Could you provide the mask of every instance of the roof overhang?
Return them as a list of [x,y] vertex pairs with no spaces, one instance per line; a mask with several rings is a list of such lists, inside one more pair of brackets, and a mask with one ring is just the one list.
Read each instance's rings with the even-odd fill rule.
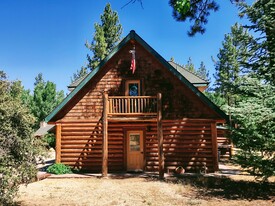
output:
[[193,91],[196,96],[197,96],[206,104],[212,109],[222,118],[228,120],[228,116],[216,105],[212,102],[201,92],[191,83],[178,71],[158,53],[149,45],[137,34],[136,34],[134,30],[131,30],[129,34],[119,43],[105,59],[101,61],[99,65],[83,79],[73,91],[51,112],[45,119],[46,122],[52,122],[54,118],[69,101],[88,83],[99,71],[118,51],[130,41],[132,41],[130,42],[136,41],[141,45],[159,61],[163,65],[183,83],[190,89]]

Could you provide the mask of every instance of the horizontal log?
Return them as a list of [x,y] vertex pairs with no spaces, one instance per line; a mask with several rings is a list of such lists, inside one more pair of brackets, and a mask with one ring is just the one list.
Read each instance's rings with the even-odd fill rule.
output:
[[65,154],[68,153],[66,154],[73,153],[86,153],[90,154],[88,153],[98,154],[102,154],[102,150],[101,149],[99,150],[100,149],[96,150],[91,150],[87,151],[89,150],[83,150],[82,148],[80,149],[63,149],[61,150],[61,154]]
[[74,112],[70,111],[70,112],[66,114],[65,118],[68,119],[77,119],[82,120],[89,119],[93,117],[98,117],[99,119],[102,115],[102,111],[100,109],[99,111],[95,111],[87,113],[87,112],[82,113],[76,112]]
[[[171,141],[170,141],[166,139],[164,142],[164,144],[174,144],[172,143],[177,144],[187,145],[192,144],[212,144],[212,142],[204,140],[200,141],[194,140],[195,141],[189,140],[185,140],[177,141],[179,140]],[[148,142],[148,144],[150,143],[152,142]]]
[[[94,139],[96,138],[93,138],[89,139],[77,139],[73,140],[69,139],[62,139],[62,144],[72,144],[70,145],[79,144],[84,144],[82,145],[89,144],[102,145],[102,138]],[[118,144],[123,144],[123,139],[107,139],[110,141],[108,141],[110,145],[114,145],[115,144],[120,145]]]
[[62,123],[62,129],[73,128],[102,128],[102,124],[100,123],[101,124],[95,123],[86,123],[82,122],[84,123]]
[[175,132],[173,133],[175,133],[179,131],[202,131],[200,132],[205,131],[211,131],[211,128],[209,127],[206,128],[202,127],[184,127],[180,128],[182,127],[173,128],[163,127],[163,132],[168,131],[171,133]]
[[[102,162],[102,159],[100,158],[89,158],[85,159],[84,157],[84,159],[80,158],[82,159],[72,158],[62,158],[62,162],[80,162],[78,163],[82,162],[81,163],[91,162],[95,163],[96,162]],[[119,158],[121,159],[110,158],[109,157],[108,162],[118,162],[122,163],[123,161],[123,159]]]
[[102,141],[62,141],[62,145],[72,145],[70,146],[77,145],[83,145],[81,146],[90,145],[102,145]]
[[62,132],[80,132],[78,131],[83,132],[88,132],[86,131],[94,133],[95,132],[102,132],[103,130],[103,129],[95,127],[62,127]]
[[168,122],[170,123],[165,122],[165,120],[162,121],[164,121],[163,123],[164,126],[168,128],[175,127],[210,127],[211,123],[199,122],[200,121],[194,122],[195,121],[191,122]]
[[[184,137],[183,138],[188,135],[188,136],[192,137],[196,137],[204,135],[202,136],[205,137],[211,137],[211,133],[210,131],[208,132],[204,132],[204,133],[200,131],[183,131],[175,133],[172,133],[168,131],[164,132],[163,133],[165,139],[165,137],[169,138],[169,137],[173,138],[178,137],[176,138],[180,137]],[[146,135],[148,136],[152,135],[156,135],[158,133],[154,132],[150,132],[152,131],[148,132],[147,130]]]
[[201,122],[210,123],[214,123],[217,121],[214,119],[201,119],[197,118],[199,119],[195,118],[182,118],[184,119],[169,120],[163,120],[163,123],[168,123],[183,122]]
[[[81,153],[83,154],[75,153],[70,153],[72,154],[68,153],[64,153],[66,154],[61,154],[61,158],[88,158],[86,157],[91,158],[102,158],[102,155],[98,154],[87,154],[83,153],[85,154]],[[121,155],[117,156],[119,157],[123,156]]]
[[[88,167],[100,167],[101,169],[102,165],[101,162],[69,162],[63,161],[61,162],[67,165],[75,166],[75,167],[77,166]],[[92,168],[88,168],[90,169]]]
[[89,136],[94,135],[100,135],[102,134],[98,134],[91,132],[84,132],[78,131],[80,132],[62,132],[62,137],[63,135],[66,136],[76,136],[81,135],[84,136],[82,135],[87,136],[91,135]]
[[92,135],[94,136],[62,136],[61,141],[70,141],[79,140],[94,141],[92,140],[98,141],[102,141],[102,136],[96,136]]
[[[108,136],[119,136],[119,137],[123,136],[123,133],[117,133],[111,132],[113,133],[108,133]],[[109,130],[108,129],[108,131],[109,131]]]
[[[186,148],[190,147],[190,148],[192,147],[199,148],[212,147],[211,141],[209,144],[209,142],[205,143],[188,143],[190,144],[179,142],[174,142],[172,143],[163,143],[164,147],[169,148],[169,147],[173,148],[182,147]],[[146,145],[146,147],[151,148],[157,147],[158,146],[157,143],[153,142],[154,143],[150,142],[147,142]]]
[[[83,145],[61,145],[61,149],[84,149],[82,150],[89,149],[100,149],[102,148],[101,145],[96,145],[92,146],[88,145],[81,146]],[[109,149],[119,149],[124,147],[121,144],[120,146],[114,145],[109,145]]]
[[180,158],[182,159],[165,159],[165,163],[171,165],[176,165],[180,163],[187,164],[191,163],[192,164],[198,163],[199,164],[207,164],[207,165],[211,163],[212,165],[213,161],[212,159],[202,160],[192,160],[186,159]]
[[76,124],[80,125],[85,123],[86,126],[86,124],[97,123],[101,123],[101,120],[99,119],[80,119],[82,120],[78,119],[62,119],[56,122],[62,123],[62,125],[63,127],[63,124],[70,125],[70,124],[74,125],[76,125],[71,123],[78,123]]
[[209,153],[207,154],[203,154],[197,153],[199,154],[185,153],[187,154],[181,153],[175,153],[177,154],[172,153],[170,154],[165,154],[165,158],[167,159],[174,158],[186,158],[190,159],[195,158],[201,159],[199,158],[210,158],[214,157]]
[[[84,154],[86,153],[80,154],[73,153],[71,154],[62,154],[61,157],[66,158],[102,158],[102,155],[100,154]],[[125,156],[121,153],[117,154],[109,154],[109,158],[118,158],[123,159],[124,157]]]

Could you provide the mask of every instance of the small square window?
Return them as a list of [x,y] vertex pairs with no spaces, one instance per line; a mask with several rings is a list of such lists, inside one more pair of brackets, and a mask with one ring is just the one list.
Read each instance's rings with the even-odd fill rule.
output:
[[127,82],[126,80],[126,84],[125,95],[128,96],[140,96],[140,80],[128,80]]

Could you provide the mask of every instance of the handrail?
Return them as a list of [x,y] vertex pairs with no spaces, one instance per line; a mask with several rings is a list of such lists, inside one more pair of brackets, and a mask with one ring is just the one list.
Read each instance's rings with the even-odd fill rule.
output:
[[108,99],[108,114],[111,115],[156,115],[157,113],[157,97],[155,96],[109,96]]

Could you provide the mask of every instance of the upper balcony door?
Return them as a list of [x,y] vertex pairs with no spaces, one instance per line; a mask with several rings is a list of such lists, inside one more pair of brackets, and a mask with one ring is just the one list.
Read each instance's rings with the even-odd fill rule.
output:
[[128,80],[126,81],[125,90],[125,96],[141,96],[141,89],[140,80]]

